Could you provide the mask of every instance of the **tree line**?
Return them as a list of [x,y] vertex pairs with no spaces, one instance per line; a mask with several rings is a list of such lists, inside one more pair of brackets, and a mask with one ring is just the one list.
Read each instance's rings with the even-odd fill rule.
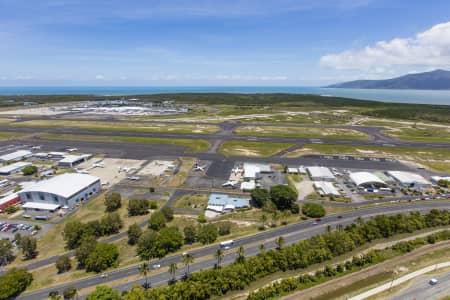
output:
[[123,299],[136,299],[138,294],[140,299],[207,299],[221,296],[231,291],[244,289],[250,283],[276,272],[306,268],[311,265],[327,261],[335,257],[350,252],[356,248],[376,239],[389,237],[396,234],[409,233],[426,228],[450,225],[450,212],[446,211],[433,210],[424,216],[417,212],[406,215],[402,214],[392,216],[380,215],[365,222],[361,219],[357,219],[355,223],[345,227],[339,226],[336,231],[329,231],[312,237],[288,247],[284,247],[284,243],[280,243],[278,250],[265,251],[262,247],[260,254],[254,257],[245,259],[223,267],[219,267],[193,274],[185,280],[177,282],[171,285],[143,291],[141,287],[135,287],[125,295]]

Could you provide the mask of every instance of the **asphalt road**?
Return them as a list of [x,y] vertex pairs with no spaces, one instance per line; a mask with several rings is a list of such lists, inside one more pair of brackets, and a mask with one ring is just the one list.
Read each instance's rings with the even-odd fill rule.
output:
[[[450,203],[418,203],[416,204],[400,204],[396,206],[370,208],[351,211],[340,214],[343,218],[338,218],[334,215],[324,217],[319,225],[314,225],[313,221],[309,221],[290,225],[252,235],[235,240],[233,247],[229,250],[225,256],[222,264],[227,264],[233,262],[236,256],[235,251],[241,246],[247,247],[245,251],[247,257],[253,256],[259,253],[259,244],[264,243],[266,249],[271,249],[275,248],[274,239],[280,236],[284,237],[287,245],[291,244],[318,234],[324,232],[328,225],[334,227],[340,224],[344,226],[353,222],[357,217],[366,218],[380,214],[390,214],[405,213],[411,211],[417,211],[426,212],[433,208],[440,209],[449,209]],[[75,281],[55,287],[40,290],[20,296],[18,299],[45,299],[50,291],[57,290],[61,292],[65,287],[72,286],[76,287],[78,290],[103,284],[108,281],[120,280],[120,279],[139,274],[138,267],[134,266],[108,273],[107,277],[103,278],[99,275]],[[213,245],[190,251],[196,260],[210,256],[217,250],[218,245]],[[162,285],[166,283],[170,279],[170,275],[166,271],[149,276],[149,280],[153,286]],[[202,269],[213,268],[216,259],[207,258],[206,259],[195,263],[190,266],[191,272],[196,272]],[[174,262],[180,263],[182,258],[180,254],[153,261],[152,264],[158,263],[163,267],[167,266]],[[121,290],[125,290],[134,285],[144,283],[142,278],[114,288]],[[184,271],[181,266],[177,273],[177,277],[183,276]]]
[[[449,295],[450,295],[450,271],[443,274],[438,275],[434,275],[420,276],[419,278],[412,280],[407,289],[402,291],[387,299],[394,300],[419,300],[423,299],[430,300],[437,300]],[[435,285],[430,285],[428,281],[432,278],[436,278],[439,282]]]

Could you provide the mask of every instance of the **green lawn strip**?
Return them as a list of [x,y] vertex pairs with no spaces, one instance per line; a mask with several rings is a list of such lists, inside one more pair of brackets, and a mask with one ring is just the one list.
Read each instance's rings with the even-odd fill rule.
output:
[[40,134],[39,136],[44,139],[61,140],[68,140],[91,141],[118,142],[132,143],[149,144],[164,144],[185,147],[188,151],[193,153],[204,152],[210,147],[210,143],[208,141],[200,139],[174,139],[164,138],[142,137],[116,136],[83,135],[69,134]]
[[388,157],[412,161],[415,161],[439,172],[450,172],[450,149],[427,148],[405,147],[368,146],[339,145],[335,144],[306,144],[301,148],[297,149],[287,154],[286,157],[298,157],[306,154],[317,153],[325,155],[352,155],[361,156]]
[[220,127],[213,125],[191,124],[171,124],[132,122],[127,123],[117,122],[106,122],[84,121],[56,120],[48,121],[34,120],[32,121],[17,122],[12,125],[15,127],[38,128],[52,129],[59,128],[73,128],[100,131],[124,131],[143,132],[166,133],[171,133],[188,134],[192,133],[203,134],[211,134],[218,131]]
[[398,128],[394,130],[388,130],[384,131],[384,133],[395,138],[406,141],[428,142],[445,143],[450,143],[450,130],[446,127],[423,126],[419,126],[413,127],[404,127]]
[[320,128],[298,127],[293,127],[285,126],[281,127],[275,126],[241,126],[235,131],[238,135],[249,136],[273,136],[284,137],[307,138],[317,138],[340,139],[349,139],[358,140],[369,139],[369,136],[363,133],[359,132],[355,130],[335,128]]
[[0,132],[0,140],[5,140],[19,138],[24,136],[29,135],[29,133],[13,132]]
[[219,152],[227,156],[237,156],[260,157],[269,157],[294,145],[291,143],[261,142],[245,141],[239,141],[233,140],[231,141],[226,141],[220,145]]

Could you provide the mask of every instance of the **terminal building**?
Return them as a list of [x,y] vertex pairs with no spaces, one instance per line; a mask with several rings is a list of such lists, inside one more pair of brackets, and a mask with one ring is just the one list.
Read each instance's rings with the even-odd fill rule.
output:
[[329,168],[325,167],[318,166],[315,166],[311,167],[307,167],[306,169],[312,181],[327,181],[331,182],[336,180],[335,176],[333,174]]
[[360,188],[385,188],[389,186],[384,181],[374,174],[369,172],[354,172],[349,175],[349,176],[353,183]]
[[401,185],[405,187],[416,188],[429,188],[432,186],[431,182],[430,182],[420,175],[415,173],[402,171],[388,171],[387,174],[393,178]]
[[49,179],[43,180],[29,186],[19,192],[21,202],[25,203],[23,206],[24,209],[47,210],[53,211],[60,207],[73,207],[77,204],[88,199],[99,192],[101,188],[100,179],[97,177],[91,175],[75,173],[68,173],[56,176]]
[[218,213],[224,213],[233,211],[239,208],[245,208],[250,206],[249,199],[240,198],[234,197],[224,194],[210,194],[207,206],[207,210],[209,210]]

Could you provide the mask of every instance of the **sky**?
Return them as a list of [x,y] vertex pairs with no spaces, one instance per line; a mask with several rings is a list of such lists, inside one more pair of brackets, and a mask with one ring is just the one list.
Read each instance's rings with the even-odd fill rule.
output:
[[450,1],[444,0],[183,0],[0,0],[0,86],[240,86],[318,86],[355,79],[379,79],[436,69],[450,69]]

